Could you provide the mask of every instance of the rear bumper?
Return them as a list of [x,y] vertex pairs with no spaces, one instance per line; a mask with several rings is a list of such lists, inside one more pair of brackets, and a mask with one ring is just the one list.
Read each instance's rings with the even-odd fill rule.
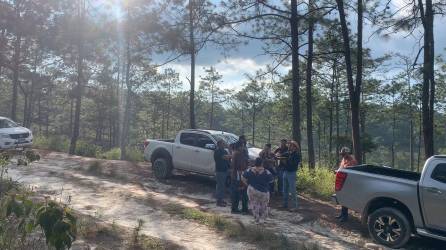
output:
[[333,194],[331,197],[331,201],[337,205],[339,205],[339,204],[336,194]]

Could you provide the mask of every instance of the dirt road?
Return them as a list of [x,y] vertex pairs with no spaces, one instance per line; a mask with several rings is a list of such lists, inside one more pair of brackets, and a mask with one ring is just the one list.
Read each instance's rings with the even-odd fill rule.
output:
[[[229,213],[229,208],[220,208],[215,206],[212,196],[214,183],[209,178],[192,175],[177,174],[173,178],[162,183],[154,179],[148,165],[144,163],[134,164],[129,162],[100,160],[67,155],[63,153],[49,152],[42,152],[42,159],[26,167],[14,167],[9,170],[9,175],[25,185],[29,185],[40,194],[69,203],[71,207],[79,212],[97,217],[107,222],[127,227],[134,227],[139,219],[145,221],[141,233],[170,241],[187,249],[256,249],[255,245],[245,242],[237,242],[204,225],[171,214],[164,210],[160,204],[168,202],[221,215],[231,220],[248,225],[252,223],[251,216],[233,215]],[[331,204],[300,197],[300,210],[296,213],[274,209],[279,200],[273,200],[272,218],[268,221],[266,226],[294,241],[305,242],[309,246],[316,246],[323,249],[381,249],[369,240],[356,218],[344,225],[338,225],[332,217],[336,210]],[[414,239],[409,249],[438,249],[439,243],[430,240]]]

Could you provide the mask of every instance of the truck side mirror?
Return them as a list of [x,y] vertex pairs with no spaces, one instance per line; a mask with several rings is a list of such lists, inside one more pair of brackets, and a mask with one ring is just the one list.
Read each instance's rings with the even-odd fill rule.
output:
[[205,147],[206,149],[215,150],[216,148],[215,144],[206,144]]

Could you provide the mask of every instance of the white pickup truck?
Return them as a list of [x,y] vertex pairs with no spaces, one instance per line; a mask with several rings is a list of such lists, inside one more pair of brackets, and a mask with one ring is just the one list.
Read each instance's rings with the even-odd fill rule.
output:
[[[217,141],[223,139],[228,145],[239,141],[236,135],[222,131],[208,130],[189,129],[180,131],[174,140],[145,140],[144,156],[145,160],[151,162],[155,176],[160,179],[165,179],[170,177],[174,169],[201,174],[205,175],[214,176],[215,172],[215,164],[213,156]],[[254,147],[248,143],[249,160],[254,160],[258,156],[261,149]]]

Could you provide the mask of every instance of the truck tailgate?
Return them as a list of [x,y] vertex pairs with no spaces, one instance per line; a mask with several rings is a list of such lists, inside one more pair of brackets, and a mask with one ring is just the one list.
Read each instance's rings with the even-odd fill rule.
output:
[[418,197],[418,182],[413,180],[394,177],[370,173],[358,171],[353,168],[351,169],[343,169],[339,171],[347,175],[342,188],[336,192],[336,196],[337,200],[340,204],[360,213],[363,213],[369,202],[377,198],[383,197],[395,199],[407,205],[413,214],[419,214]]

